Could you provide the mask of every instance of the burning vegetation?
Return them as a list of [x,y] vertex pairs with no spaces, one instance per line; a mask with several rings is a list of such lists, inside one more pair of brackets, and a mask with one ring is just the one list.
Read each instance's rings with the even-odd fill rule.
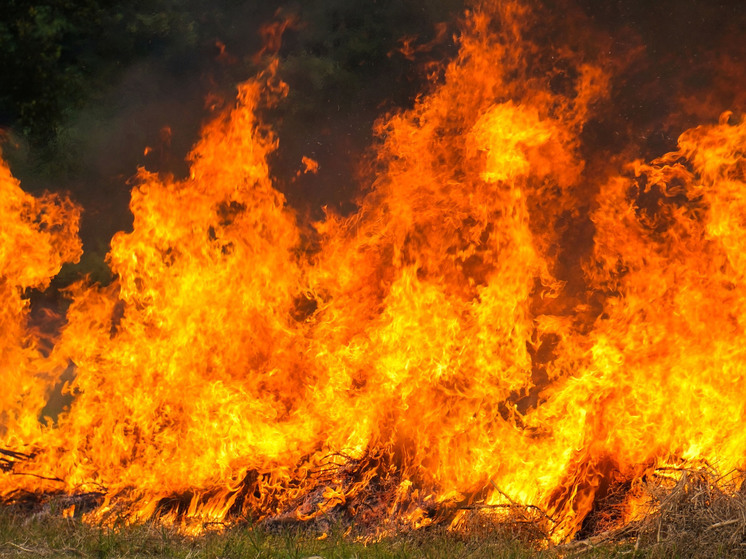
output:
[[[83,514],[86,521],[162,519],[190,529],[247,518],[271,522],[351,522],[370,535],[440,523],[457,528],[484,521],[531,525],[536,537],[555,543],[636,527],[647,538],[650,514],[673,514],[670,504],[697,484],[718,495],[737,492],[746,455],[746,356],[742,341],[746,311],[746,121],[735,111],[715,115],[683,96],[667,127],[696,115],[706,123],[681,130],[676,150],[643,160],[634,145],[593,132],[614,110],[615,76],[631,71],[600,45],[592,30],[567,33],[585,23],[574,10],[555,26],[546,24],[537,5],[483,0],[462,16],[456,57],[432,73],[432,85],[409,108],[383,116],[376,124],[377,141],[362,169],[357,211],[310,222],[288,206],[270,171],[268,156],[282,147],[263,115],[288,92],[273,59],[264,71],[240,86],[235,105],[205,126],[189,157],[190,173],[185,179],[140,170],[131,193],[132,231],[115,234],[107,260],[115,280],[105,287],[83,280],[65,289],[69,304],[60,316],[33,310],[28,290],[44,290],[63,264],[80,258],[79,208],[63,197],[26,195],[5,165],[0,168],[0,298],[0,353],[5,389],[0,398],[0,494],[6,503],[65,494],[68,514]],[[61,388],[71,402],[57,417],[46,417],[49,397]],[[735,542],[745,527],[725,516],[707,525],[732,528]],[[304,156],[305,170],[316,174],[320,164]],[[742,110],[738,96],[730,96],[728,109]]]

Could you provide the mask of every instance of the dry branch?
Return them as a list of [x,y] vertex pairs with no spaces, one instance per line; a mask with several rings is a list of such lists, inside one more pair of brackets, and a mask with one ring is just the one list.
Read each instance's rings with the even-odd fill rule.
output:
[[0,448],[0,470],[7,472],[10,472],[18,461],[30,460],[36,455],[32,454],[28,454],[7,449]]

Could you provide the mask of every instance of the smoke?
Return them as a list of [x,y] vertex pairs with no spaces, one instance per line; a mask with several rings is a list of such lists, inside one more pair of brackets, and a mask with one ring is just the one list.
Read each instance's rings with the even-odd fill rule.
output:
[[[372,140],[372,124],[384,111],[408,105],[427,83],[426,61],[444,56],[442,50],[409,59],[397,52],[403,36],[425,44],[438,34],[438,25],[455,20],[464,7],[461,1],[399,3],[356,1],[267,2],[223,0],[207,10],[199,2],[181,1],[175,13],[159,14],[132,5],[119,15],[125,21],[112,29],[122,37],[98,37],[99,42],[75,47],[74,65],[83,66],[87,58],[99,56],[108,79],[91,78],[82,107],[66,109],[52,141],[30,147],[19,132],[15,145],[4,148],[14,173],[28,191],[68,191],[84,208],[80,232],[87,252],[81,265],[72,269],[71,278],[79,271],[93,273],[96,280],[107,281],[107,270],[102,261],[113,233],[132,227],[128,208],[130,179],[140,167],[181,178],[189,171],[184,157],[197,140],[201,126],[234,102],[236,86],[261,70],[272,47],[261,30],[281,21],[294,21],[273,38],[281,62],[279,75],[291,85],[287,101],[265,116],[278,135],[282,146],[272,163],[278,187],[285,191],[290,203],[301,212],[318,219],[325,204],[342,212],[351,211],[356,190],[355,167]],[[319,162],[319,174],[299,174],[304,156]],[[120,30],[141,25],[143,20],[149,21],[147,30],[131,36]],[[159,16],[174,29],[156,28]],[[138,45],[122,44],[124,39],[139,40]],[[454,46],[449,36],[443,42]]]
[[[75,47],[80,62],[100,51],[110,58],[106,82],[91,80],[97,89],[86,92],[88,103],[67,111],[53,142],[45,148],[4,148],[12,168],[28,191],[67,190],[84,208],[80,232],[87,252],[79,268],[104,281],[107,273],[102,261],[113,233],[130,228],[129,179],[141,167],[182,178],[189,170],[183,159],[197,139],[202,125],[234,101],[235,87],[262,68],[263,25],[293,20],[276,39],[281,77],[290,85],[287,100],[264,115],[279,137],[280,146],[271,159],[273,176],[293,208],[309,220],[320,219],[323,206],[343,215],[354,211],[361,187],[357,172],[374,140],[373,123],[387,113],[411,106],[416,96],[438,80],[442,62],[455,54],[457,22],[467,7],[462,0],[392,2],[317,0],[306,2],[223,0],[208,11],[198,2],[179,2],[177,16],[169,16],[178,28],[140,36],[142,43],[125,48],[114,41]],[[746,83],[745,49],[738,33],[746,24],[746,11],[738,0],[676,2],[545,0],[537,3],[556,21],[572,21],[546,39],[559,43],[592,41],[613,68],[609,102],[585,125],[583,145],[594,148],[583,156],[599,175],[610,172],[609,159],[651,158],[674,148],[679,132],[702,122],[715,122],[722,111],[743,109],[746,89],[733,85]],[[302,173],[304,156],[318,162],[318,173]],[[133,24],[141,15],[134,5],[123,25]],[[573,81],[557,79],[557,89]],[[3,115],[14,112],[1,106]]]

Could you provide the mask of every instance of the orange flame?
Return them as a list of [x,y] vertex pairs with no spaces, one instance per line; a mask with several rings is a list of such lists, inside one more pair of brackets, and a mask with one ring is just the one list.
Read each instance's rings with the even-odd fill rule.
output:
[[0,230],[0,320],[0,368],[3,372],[4,389],[0,395],[0,439],[6,447],[23,446],[38,441],[46,429],[38,421],[49,396],[49,391],[65,370],[67,362],[56,350],[50,353],[51,340],[47,340],[42,332],[31,324],[28,299],[23,297],[24,291],[32,288],[43,289],[49,286],[50,278],[58,273],[63,263],[77,261],[81,253],[81,244],[77,237],[80,210],[68,200],[58,195],[46,194],[37,199],[22,191],[6,164],[0,159],[0,214],[3,226]]
[[[107,288],[79,283],[70,288],[67,321],[49,353],[29,326],[24,288],[45,288],[64,262],[78,259],[77,209],[61,198],[24,195],[3,165],[0,204],[6,224],[0,242],[3,369],[11,372],[0,418],[1,446],[35,454],[28,462],[0,475],[0,493],[8,497],[15,491],[102,491],[106,496],[93,518],[115,511],[135,521],[155,514],[206,521],[240,515],[313,519],[337,509],[365,519],[364,496],[377,488],[388,495],[372,513],[378,522],[402,517],[414,527],[432,523],[436,509],[457,523],[459,503],[530,505],[545,512],[555,542],[576,533],[595,502],[612,484],[635,481],[662,464],[705,461],[724,471],[744,467],[746,406],[739,392],[746,369],[743,349],[746,222],[746,122],[725,114],[719,124],[693,128],[680,136],[678,150],[649,163],[638,161],[593,189],[581,158],[583,125],[607,93],[609,76],[602,61],[586,62],[580,52],[560,50],[547,57],[521,34],[529,13],[519,5],[482,5],[466,17],[458,57],[448,65],[443,82],[409,109],[379,121],[377,171],[356,213],[346,218],[330,214],[315,226],[321,248],[310,254],[301,249],[301,227],[270,179],[267,157],[278,145],[270,129],[257,119],[257,108],[286,89],[270,71],[240,86],[236,106],[207,126],[191,154],[191,177],[180,182],[140,171],[132,194],[133,232],[115,235],[107,260],[117,280]],[[52,427],[36,420],[69,359],[76,373],[66,389],[75,399]],[[586,249],[572,245],[569,227],[586,219],[593,224]],[[560,92],[552,82],[557,67],[574,67],[572,86]],[[303,158],[307,171],[316,172],[315,161]],[[630,516],[643,500],[629,501]]]

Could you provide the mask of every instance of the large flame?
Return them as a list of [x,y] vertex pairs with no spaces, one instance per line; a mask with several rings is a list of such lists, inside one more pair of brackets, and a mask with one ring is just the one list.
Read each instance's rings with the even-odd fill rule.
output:
[[[107,260],[117,280],[106,288],[82,282],[67,290],[71,302],[58,337],[45,337],[33,326],[24,289],[44,289],[63,263],[78,259],[77,209],[60,197],[31,198],[1,166],[0,357],[7,389],[1,396],[0,445],[31,457],[0,475],[0,492],[8,499],[18,492],[97,491],[105,496],[93,518],[114,511],[136,521],[153,515],[221,521],[231,516],[315,518],[336,508],[364,516],[358,504],[377,491],[388,494],[374,512],[380,522],[396,517],[418,526],[431,521],[434,510],[457,522],[452,503],[527,505],[543,511],[556,541],[573,534],[611,483],[633,482],[661,464],[706,462],[725,472],[744,466],[746,405],[741,394],[746,361],[740,340],[746,308],[746,198],[746,122],[725,114],[719,123],[690,129],[679,138],[679,149],[650,163],[635,161],[620,174],[596,182],[581,160],[583,126],[607,94],[609,73],[603,61],[578,49],[540,48],[522,35],[529,13],[518,4],[481,5],[464,18],[459,54],[447,67],[442,82],[408,109],[379,121],[377,154],[358,211],[347,218],[329,214],[308,233],[272,184],[266,157],[278,145],[270,129],[257,119],[257,107],[285,93],[272,68],[240,87],[236,107],[207,126],[191,154],[191,177],[180,181],[140,171],[132,194],[133,232],[116,234]],[[75,399],[56,420],[39,420],[50,393],[70,363],[75,376],[64,388]]]
[[22,191],[6,164],[0,160],[0,214],[2,221],[0,232],[0,334],[0,366],[2,370],[4,388],[0,396],[0,438],[6,446],[24,445],[36,441],[42,432],[41,415],[49,396],[49,391],[63,373],[67,364],[65,357],[50,352],[50,337],[34,324],[30,317],[29,300],[23,294],[30,288],[44,289],[49,286],[50,278],[59,272],[63,263],[77,260],[81,253],[81,244],[77,237],[79,216],[79,209],[68,200],[54,194],[47,194],[37,199]]

